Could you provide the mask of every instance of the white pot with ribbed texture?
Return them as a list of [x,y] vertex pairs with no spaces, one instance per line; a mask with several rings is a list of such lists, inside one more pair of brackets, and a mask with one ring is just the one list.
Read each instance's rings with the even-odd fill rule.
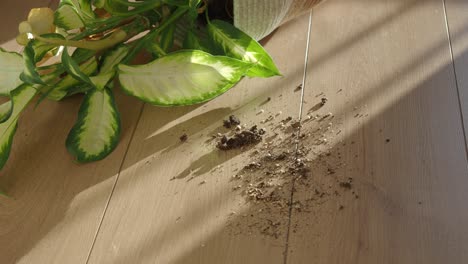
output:
[[323,0],[233,0],[234,25],[239,28],[257,40],[261,39],[270,33],[283,23],[284,23],[308,11]]

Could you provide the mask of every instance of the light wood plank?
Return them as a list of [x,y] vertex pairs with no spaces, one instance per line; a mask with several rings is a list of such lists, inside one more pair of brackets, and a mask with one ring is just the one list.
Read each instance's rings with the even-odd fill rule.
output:
[[[5,167],[0,173],[0,187],[12,198],[0,197],[0,247],[1,263],[85,263],[96,233],[114,182],[139,115],[142,104],[136,100],[119,94],[117,100],[122,115],[123,133],[120,144],[114,153],[103,161],[85,165],[77,165],[65,149],[65,139],[76,118],[81,98],[78,96],[59,103],[44,101],[35,110],[33,105],[21,116],[10,159]],[[18,19],[24,19],[30,7],[47,6],[49,1],[10,1],[6,1],[7,8],[0,9],[2,19],[8,18],[8,28],[1,32],[2,39],[14,38],[17,30],[15,25]],[[12,40],[2,44],[6,49],[19,51],[21,49]]]
[[[309,110],[318,101],[317,94],[323,92],[329,99],[325,107],[311,114],[332,112],[336,117],[331,120],[307,122],[302,131],[313,131],[319,126],[323,126],[321,132],[314,132],[302,143],[312,148],[311,159],[312,177],[297,182],[294,198],[302,204],[302,212],[293,211],[287,263],[360,263],[409,263],[468,263],[468,229],[468,207],[467,202],[468,170],[456,88],[445,26],[443,4],[441,0],[425,1],[358,1],[334,0],[325,3],[314,11],[305,109]],[[339,183],[348,181],[348,177],[353,177],[352,190],[341,187]],[[328,144],[315,145],[316,139],[328,138]],[[333,123],[331,129],[323,131],[329,121]],[[321,198],[313,189],[327,193]]]
[[465,135],[468,143],[468,137],[467,133],[468,129],[468,78],[467,74],[468,64],[468,34],[465,33],[468,31],[468,2],[459,0],[445,0],[446,4],[446,9],[447,21],[450,37],[451,46],[453,53],[454,62],[458,92],[459,92],[460,106],[464,123]]
[[[298,116],[300,99],[300,93],[293,90],[302,82],[303,66],[309,17],[303,17],[279,29],[266,44],[266,49],[272,54],[284,76],[271,79],[246,79],[226,94],[202,106],[164,109],[146,106],[105,217],[89,262],[91,263],[282,263],[286,234],[284,229],[278,239],[247,233],[236,234],[236,223],[248,224],[249,216],[257,213],[246,204],[242,195],[232,190],[236,183],[230,178],[235,174],[234,170],[240,168],[249,161],[246,153],[235,151],[224,153],[217,150],[213,143],[205,142],[214,134],[222,130],[222,119],[233,113],[240,117],[247,125],[257,122],[282,109],[284,118],[288,115]],[[178,137],[184,133],[188,134],[188,142],[181,144]],[[256,115],[260,108],[266,109],[264,114]],[[272,97],[270,102],[260,106],[268,97]],[[287,213],[285,218],[279,220],[287,223]]]

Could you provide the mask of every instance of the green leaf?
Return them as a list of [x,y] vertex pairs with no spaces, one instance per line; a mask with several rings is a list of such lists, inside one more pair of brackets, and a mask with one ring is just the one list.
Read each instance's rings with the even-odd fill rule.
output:
[[81,70],[79,65],[73,58],[68,55],[67,49],[64,49],[62,56],[62,62],[65,68],[69,74],[77,80],[87,84],[100,90],[104,89],[108,82],[114,77],[115,73],[115,68],[118,63],[124,58],[128,51],[128,47],[123,46],[117,49],[114,52],[110,52],[105,55],[103,59],[103,63],[99,75],[90,77],[86,73]]
[[173,47],[174,41],[174,34],[176,27],[176,25],[175,24],[171,24],[171,25],[161,32],[160,43],[160,47],[167,53]]
[[5,102],[0,105],[0,123],[2,123],[6,121],[11,116],[13,107],[11,100]]
[[198,5],[201,1],[199,0],[163,0],[164,3],[167,4],[174,6],[183,7],[194,7]]
[[67,48],[65,48],[62,53],[62,63],[66,70],[71,76],[80,81],[88,84],[92,86],[94,86],[94,85],[88,76],[88,75],[81,71],[79,64],[73,60],[68,53]]
[[151,104],[164,106],[177,105],[187,105],[204,102],[213,98],[225,92],[240,80],[242,76],[251,66],[251,64],[227,57],[221,56],[213,56],[205,52],[194,50],[185,50],[170,54],[147,64],[134,66],[119,65],[119,79],[123,90],[127,93]]
[[[94,22],[95,16],[94,12],[92,11],[92,7],[90,1],[91,0],[61,0],[60,2],[59,9],[63,6],[67,6],[67,5],[73,9],[73,10],[78,16],[83,23],[86,24]],[[63,18],[67,20],[72,18],[66,17]]]
[[129,48],[125,45],[120,45],[115,48],[109,51],[105,54],[103,55],[102,64],[100,68],[100,73],[104,73],[115,72],[118,64],[123,60],[128,53],[129,52]]
[[183,48],[186,49],[193,49],[202,50],[202,48],[197,37],[193,31],[191,30],[188,31],[183,43]]
[[34,45],[34,41],[30,41],[26,46],[23,55],[24,69],[22,73],[20,75],[20,79],[24,82],[32,85],[37,84],[46,85],[36,70],[36,65],[37,61],[35,60],[36,56],[35,51],[33,45]]
[[72,5],[67,4],[63,4],[55,11],[54,16],[54,24],[66,30],[81,28],[85,26],[83,21],[78,12]]
[[80,84],[82,85],[77,85],[70,88],[67,93],[66,96],[67,97],[72,96],[76,94],[80,94],[83,93],[83,94],[95,88],[93,87],[92,87],[87,84]]
[[106,0],[94,0],[93,5],[97,8],[104,8],[104,7]]
[[94,56],[95,56],[96,52],[97,51],[86,49],[80,48],[76,48],[78,49],[75,49],[71,57],[78,63],[81,63],[88,60]]
[[[70,75],[67,75],[60,81],[55,85],[50,88],[47,92],[46,90],[47,98],[54,100],[60,100],[64,98],[73,87],[80,85],[80,81],[79,81]],[[96,58],[92,57],[80,65],[80,71],[87,75],[91,75],[96,72],[97,68],[97,63]]]
[[110,72],[106,73],[100,74],[96,76],[89,77],[94,87],[100,90],[104,89],[104,88],[107,84],[114,76],[115,72]]
[[78,162],[88,162],[100,160],[104,158],[114,150],[118,143],[121,131],[120,116],[116,107],[113,95],[111,90],[107,88],[101,91],[97,90],[90,90],[86,95],[80,108],[77,121],[67,137],[66,144],[68,151],[76,158]]
[[92,5],[90,0],[79,0],[80,10],[83,15],[84,13],[84,17],[89,18],[95,18],[95,15],[93,11]]
[[0,48],[0,95],[5,96],[10,96],[10,91],[18,87],[22,83],[19,76],[22,72],[24,68],[23,59],[18,53],[8,52]]
[[[43,59],[44,56],[51,50],[57,47],[55,44],[52,44],[46,43],[37,39],[35,39],[30,41],[32,47],[34,51],[34,62],[36,63]],[[41,37],[49,39],[58,39],[62,40],[65,39],[62,35],[54,33],[50,33],[52,34],[47,34],[41,35]]]
[[250,69],[247,74],[250,77],[269,77],[277,75],[281,75],[272,59],[259,43],[246,34],[229,23],[219,20],[213,20],[208,25],[208,32],[215,45],[223,49],[226,55],[249,62],[254,63],[255,66]]
[[13,106],[13,110],[10,116],[6,122],[0,124],[0,170],[4,166],[9,156],[13,139],[17,126],[17,122],[19,115],[31,100],[33,99],[37,92],[37,90],[30,85],[24,84],[15,89],[11,93],[11,99]]

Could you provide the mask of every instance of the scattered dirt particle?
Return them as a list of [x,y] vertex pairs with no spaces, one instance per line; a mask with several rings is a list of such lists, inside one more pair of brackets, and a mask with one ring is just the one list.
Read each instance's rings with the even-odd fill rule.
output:
[[328,102],[328,98],[326,97],[322,97],[321,100],[321,105],[323,106]]
[[224,127],[230,129],[228,128],[234,127],[241,124],[240,120],[234,115],[230,115],[228,119],[227,120],[223,120],[223,125]]
[[302,126],[300,121],[296,121],[292,123],[291,122],[291,127],[294,129],[298,129]]
[[388,137],[385,141],[387,143],[389,143],[391,141]]
[[294,90],[296,92],[301,90],[303,86],[304,85],[300,84],[299,85],[298,84]]
[[340,181],[339,186],[345,189],[352,189],[352,185],[351,182],[341,182]]
[[281,123],[287,123],[293,119],[291,118],[293,117],[289,116],[287,118],[281,121]]
[[180,141],[182,142],[186,142],[188,139],[188,135],[184,133],[184,134],[179,137]]

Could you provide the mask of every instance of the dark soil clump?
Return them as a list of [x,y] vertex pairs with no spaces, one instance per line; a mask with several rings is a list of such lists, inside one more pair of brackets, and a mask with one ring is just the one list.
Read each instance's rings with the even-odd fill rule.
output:
[[258,129],[256,125],[247,130],[241,131],[235,134],[231,137],[228,137],[225,135],[221,138],[217,145],[218,149],[225,150],[238,149],[250,145],[254,145],[262,141],[263,137],[262,137],[266,132],[262,129]]
[[185,142],[189,139],[188,138],[187,134],[184,134],[179,137],[179,138],[181,142]]
[[224,120],[223,122],[223,126],[228,129],[235,126],[240,125],[241,122],[240,121],[236,116],[232,115],[230,116],[229,116],[228,120]]

